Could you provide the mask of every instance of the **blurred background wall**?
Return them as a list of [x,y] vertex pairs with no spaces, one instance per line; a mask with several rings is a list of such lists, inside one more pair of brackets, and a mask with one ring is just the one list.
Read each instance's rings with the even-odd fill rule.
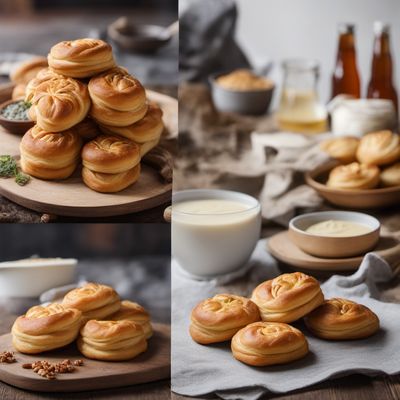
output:
[[[271,76],[277,83],[281,83],[281,75],[280,64],[283,59],[295,57],[302,57],[320,60],[321,65],[320,92],[322,101],[328,101],[330,94],[330,79],[336,57],[337,39],[337,26],[339,22],[351,22],[356,24],[356,41],[359,71],[361,75],[363,96],[370,76],[370,66],[372,55],[373,32],[372,25],[375,20],[391,23],[392,54],[394,58],[396,67],[396,86],[400,88],[400,0],[394,0],[245,0],[237,0],[239,15],[237,27],[237,40],[254,65],[260,66],[271,60],[275,63]],[[275,105],[279,97],[278,92],[274,95]]]

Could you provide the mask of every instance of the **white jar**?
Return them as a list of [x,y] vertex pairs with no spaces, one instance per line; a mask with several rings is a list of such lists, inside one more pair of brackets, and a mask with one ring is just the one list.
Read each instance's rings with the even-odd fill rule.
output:
[[394,130],[397,124],[396,117],[396,113],[393,104],[390,100],[380,99],[350,99],[343,96],[337,96],[329,105],[329,109],[331,113],[331,129],[334,135],[356,136],[360,137],[367,133],[387,129]]

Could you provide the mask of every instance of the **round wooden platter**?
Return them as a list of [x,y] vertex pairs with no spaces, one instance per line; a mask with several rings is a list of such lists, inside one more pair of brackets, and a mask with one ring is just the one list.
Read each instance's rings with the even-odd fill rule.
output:
[[[0,179],[0,194],[12,201],[22,206],[39,212],[63,216],[80,217],[104,217],[122,215],[146,210],[168,202],[171,198],[172,184],[163,182],[157,171],[146,164],[142,164],[142,169],[139,181],[132,186],[120,192],[112,194],[102,194],[89,189],[82,181],[80,167],[69,179],[57,181],[47,181],[34,178],[26,185],[21,187],[12,179]],[[176,137],[178,130],[178,125],[177,121],[178,109],[177,101],[171,97],[148,90],[149,99],[157,102],[163,108],[166,131],[164,138],[169,139]],[[0,154],[6,154],[19,158],[19,145],[21,137],[13,134],[0,127]]]
[[[163,324],[153,324],[154,332],[153,337],[149,339],[147,351],[132,360],[119,362],[106,362],[87,359],[80,354],[75,344],[56,350],[36,355],[27,355],[16,352],[15,355],[17,362],[10,364],[0,364],[0,380],[15,387],[28,390],[46,392],[69,392],[104,389],[140,384],[170,378],[170,327]],[[23,369],[21,364],[42,360],[46,360],[52,363],[60,362],[65,359],[73,360],[80,359],[84,360],[84,365],[76,368],[75,372],[64,374],[58,374],[55,380],[44,379],[29,369]],[[11,334],[0,336],[0,348],[5,351],[14,351],[11,341]]]
[[[347,258],[321,258],[310,255],[304,252],[291,241],[288,235],[288,230],[274,235],[267,242],[267,249],[270,254],[280,261],[290,266],[305,270],[327,272],[353,271],[358,269],[362,261],[363,256]],[[399,254],[400,250],[400,246],[399,241],[391,238],[381,238],[377,246],[373,251],[385,258],[388,259],[395,253]]]

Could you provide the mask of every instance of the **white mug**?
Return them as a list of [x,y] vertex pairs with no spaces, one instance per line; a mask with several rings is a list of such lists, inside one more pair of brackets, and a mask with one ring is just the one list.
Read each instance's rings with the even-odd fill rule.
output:
[[[246,194],[232,191],[220,190],[186,190],[173,194],[172,217],[172,254],[182,268],[191,274],[201,277],[210,277],[235,271],[245,264],[250,257],[260,236],[261,222],[261,208],[258,200]],[[220,213],[192,213],[184,212],[174,209],[174,204],[188,201],[201,200],[216,200],[214,199],[228,200],[241,203],[247,207],[243,210]]]

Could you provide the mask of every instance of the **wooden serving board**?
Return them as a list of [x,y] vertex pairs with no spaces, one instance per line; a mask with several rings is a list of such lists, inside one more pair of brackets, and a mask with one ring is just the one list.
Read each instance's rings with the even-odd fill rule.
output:
[[[120,215],[137,212],[152,208],[170,201],[172,188],[172,184],[163,182],[157,171],[149,166],[142,164],[142,171],[138,182],[119,193],[109,194],[98,193],[88,188],[82,181],[80,167],[69,179],[56,181],[46,181],[32,177],[30,182],[22,187],[15,183],[14,179],[0,179],[0,194],[12,201],[22,206],[39,212],[64,216],[81,217],[104,217]],[[177,120],[178,110],[177,100],[155,92],[148,91],[148,97],[158,103],[163,108],[166,130],[165,139],[176,137],[178,130]],[[19,145],[21,137],[7,131],[0,127],[0,154],[12,155],[19,159]]]
[[[267,248],[270,254],[280,261],[290,266],[305,270],[325,272],[325,271],[334,272],[354,271],[358,269],[362,261],[363,256],[347,258],[321,258],[310,255],[306,253],[296,246],[289,238],[288,231],[284,231],[272,236],[267,242]],[[400,250],[400,241],[390,238],[381,238],[377,246],[373,251],[377,253],[389,262],[393,254],[399,254]]]
[[[0,364],[0,380],[8,384],[23,389],[45,392],[69,392],[91,390],[106,389],[144,383],[170,378],[170,327],[163,324],[153,324],[154,332],[153,338],[149,339],[147,351],[130,361],[116,362],[106,362],[87,359],[80,354],[74,343],[65,348],[36,355],[27,355],[15,352],[17,363],[7,364]],[[22,364],[29,363],[39,360],[46,360],[52,363],[60,362],[65,359],[73,360],[80,359],[84,360],[84,365],[76,368],[75,372],[64,374],[58,374],[55,380],[44,379],[31,370],[22,368]],[[11,334],[0,335],[0,351],[14,351],[11,342]]]

